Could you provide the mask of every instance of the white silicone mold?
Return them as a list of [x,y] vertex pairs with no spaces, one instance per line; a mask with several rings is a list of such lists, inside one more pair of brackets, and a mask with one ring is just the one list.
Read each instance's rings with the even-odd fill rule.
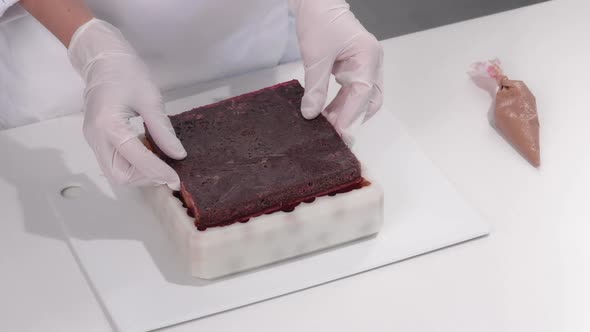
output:
[[291,212],[278,212],[253,218],[248,223],[238,223],[223,227],[209,228],[205,231],[198,231],[194,225],[194,218],[189,217],[180,200],[173,196],[171,190],[164,186],[144,188],[144,196],[156,214],[160,222],[178,249],[181,257],[193,276],[204,279],[213,279],[310,253],[372,235],[378,232],[383,222],[383,191],[379,185],[371,181],[371,185],[347,193],[317,198],[313,203],[301,204]]

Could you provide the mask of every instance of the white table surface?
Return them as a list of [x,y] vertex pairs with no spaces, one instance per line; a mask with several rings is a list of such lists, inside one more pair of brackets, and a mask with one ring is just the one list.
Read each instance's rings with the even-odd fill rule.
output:
[[[358,331],[590,331],[590,285],[590,240],[590,209],[584,205],[590,182],[582,166],[590,165],[590,149],[586,148],[590,133],[587,129],[590,111],[586,96],[590,81],[590,19],[590,2],[583,0],[556,0],[547,3],[389,40],[383,42],[386,56],[386,104],[405,125],[424,150],[458,188],[492,225],[494,233],[489,237],[332,283],[200,320],[168,328],[166,332],[203,331],[278,331],[325,330]],[[8,174],[0,174],[0,198],[2,213],[0,228],[0,328],[7,331],[112,331],[107,321],[55,224],[43,220],[43,207],[22,209],[14,203],[15,192],[23,202],[39,199],[37,192],[18,192],[20,181],[46,181],[42,175],[30,176],[41,169],[51,152],[39,148],[34,125],[3,134],[0,141],[2,148],[28,149],[24,163],[9,169]],[[485,115],[490,101],[488,95],[474,86],[465,73],[470,62],[495,56],[502,58],[509,75],[526,81],[537,96],[542,127],[543,169],[535,171],[519,158],[488,126]],[[240,79],[253,81],[261,87],[299,73],[296,65],[287,66],[234,80],[238,90]],[[47,137],[64,145],[81,144],[67,137]],[[76,165],[80,172],[96,165]],[[30,142],[16,139],[30,134]],[[2,150],[5,159],[15,152]],[[55,121],[74,121],[67,118]]]

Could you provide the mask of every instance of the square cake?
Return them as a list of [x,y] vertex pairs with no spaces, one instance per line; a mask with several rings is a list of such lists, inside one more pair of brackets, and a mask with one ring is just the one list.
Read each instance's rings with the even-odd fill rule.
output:
[[279,211],[290,211],[303,202],[310,203],[318,197],[356,189],[363,186],[360,163],[328,121],[322,115],[314,120],[305,120],[300,113],[301,100],[304,91],[298,81],[294,80],[257,91],[198,108],[170,117],[176,134],[188,152],[188,157],[180,161],[169,159],[157,148],[146,129],[146,137],[156,153],[178,173],[181,181],[181,190],[178,196],[186,207],[189,215],[194,218],[194,225],[201,231],[211,227],[225,226],[238,222],[247,222],[250,218]]

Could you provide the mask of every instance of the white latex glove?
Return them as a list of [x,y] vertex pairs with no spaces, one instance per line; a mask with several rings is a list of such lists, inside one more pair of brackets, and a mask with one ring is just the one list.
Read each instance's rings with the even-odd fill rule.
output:
[[[289,6],[296,18],[297,35],[305,69],[305,92],[302,102],[302,115],[308,119],[313,119],[323,112],[348,145],[352,145],[355,131],[381,108],[383,102],[382,89],[383,81],[382,77],[383,57],[382,47],[373,35],[368,32],[355,17],[349,9],[349,5],[343,0],[289,0]],[[342,87],[332,102],[324,110],[331,73]]]
[[155,142],[162,151],[172,158],[181,159],[186,156],[186,151],[176,136],[169,119],[165,114],[162,97],[158,88],[152,81],[146,66],[118,29],[106,22],[97,19],[93,19],[79,28],[72,38],[68,52],[72,64],[86,83],[84,108],[85,112],[83,131],[86,139],[93,150],[104,174],[113,182],[117,184],[146,185],[151,183],[166,184],[173,190],[179,190],[179,178],[174,170],[145,147],[130,126],[129,119],[136,116],[141,115]]

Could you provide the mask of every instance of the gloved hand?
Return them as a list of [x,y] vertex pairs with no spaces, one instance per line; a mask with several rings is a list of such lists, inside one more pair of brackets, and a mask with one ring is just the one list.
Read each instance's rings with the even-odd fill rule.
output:
[[[349,5],[343,0],[289,0],[289,6],[296,18],[296,26],[300,49],[305,69],[305,92],[302,102],[302,115],[308,119],[313,119],[322,112],[340,134],[347,144],[352,145],[355,132],[361,124],[369,119],[381,108],[383,100],[382,91],[383,80],[382,76],[383,50],[375,37],[367,31],[349,10]],[[335,75],[336,81],[342,86],[335,99],[324,109],[331,72]]]
[[181,159],[186,156],[186,151],[176,136],[169,119],[165,114],[162,97],[158,88],[151,80],[148,69],[131,46],[124,38],[120,31],[108,23],[97,19],[93,19],[76,30],[73,36],[68,51],[69,57],[73,66],[86,82],[84,110],[85,114],[83,130],[86,139],[93,150],[104,174],[112,181],[117,184],[145,185],[150,183],[167,184],[172,190],[179,190],[179,178],[174,170],[145,147],[130,126],[129,119],[137,115],[141,115],[155,142],[162,151],[172,158]]

